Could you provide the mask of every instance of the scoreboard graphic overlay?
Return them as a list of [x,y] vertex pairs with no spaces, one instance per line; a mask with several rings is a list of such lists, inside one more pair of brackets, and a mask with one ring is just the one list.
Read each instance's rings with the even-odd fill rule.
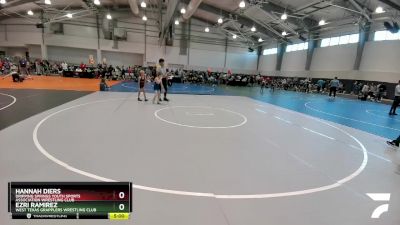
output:
[[97,219],[126,220],[130,218],[132,210],[132,182],[8,182],[8,210],[11,215],[12,219]]

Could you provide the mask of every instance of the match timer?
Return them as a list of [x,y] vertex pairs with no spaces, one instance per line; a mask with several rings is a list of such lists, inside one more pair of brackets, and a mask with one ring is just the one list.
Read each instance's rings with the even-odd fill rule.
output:
[[132,211],[132,182],[8,182],[8,210],[13,219],[97,219],[126,220],[130,218]]

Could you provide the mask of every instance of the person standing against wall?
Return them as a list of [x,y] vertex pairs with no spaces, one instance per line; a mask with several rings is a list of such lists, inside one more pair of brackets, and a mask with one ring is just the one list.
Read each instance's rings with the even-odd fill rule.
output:
[[400,102],[400,81],[399,79],[398,83],[395,88],[395,95],[393,103],[390,110],[389,115],[397,115],[396,112],[396,110]]

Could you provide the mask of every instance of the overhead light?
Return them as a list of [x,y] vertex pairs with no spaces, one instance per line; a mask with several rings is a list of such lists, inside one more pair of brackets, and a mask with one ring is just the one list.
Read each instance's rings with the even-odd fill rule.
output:
[[286,13],[283,13],[281,17],[282,20],[286,20],[288,16]]
[[185,14],[186,12],[186,10],[183,6],[180,11],[181,14]]
[[246,6],[245,1],[241,1],[239,4],[240,9],[241,8],[244,8]]
[[31,10],[30,9],[27,13],[27,14],[32,16],[33,15],[34,15],[33,11]]
[[253,26],[251,29],[252,32],[255,32],[256,30],[257,29]]
[[177,18],[175,21],[175,25],[179,25],[179,20]]
[[322,20],[319,21],[319,25],[322,26],[326,24],[326,21],[322,19]]
[[258,40],[258,42],[263,42],[263,39],[260,37]]
[[223,19],[221,18],[219,18],[218,21],[219,24],[222,24],[223,23]]
[[144,1],[141,2],[141,7],[144,8],[148,7],[147,6],[146,2]]
[[94,4],[96,5],[100,5],[100,3],[101,5],[100,0],[94,0]]
[[206,31],[207,33],[210,31],[209,27],[206,27],[205,29],[205,33]]
[[112,16],[108,13],[106,16],[107,19],[110,20],[112,19]]
[[237,37],[237,35],[235,34],[231,37],[234,39],[238,38]]
[[282,36],[286,36],[287,34],[286,30],[285,32],[284,30],[282,33]]
[[52,4],[51,0],[46,0],[43,2],[47,5],[51,5]]
[[379,13],[384,13],[385,12],[383,8],[384,7],[378,6],[375,11],[376,13],[381,14]]
[[0,0],[0,4],[6,4],[7,3],[6,0]]
[[147,21],[147,17],[144,15],[142,18],[143,21]]
[[66,17],[71,18],[73,17],[72,13],[68,13],[67,15],[66,13]]

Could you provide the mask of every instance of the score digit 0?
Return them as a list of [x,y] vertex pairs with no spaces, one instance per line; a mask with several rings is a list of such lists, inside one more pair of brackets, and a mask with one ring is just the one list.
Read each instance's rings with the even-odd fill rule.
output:
[[119,197],[120,199],[124,199],[125,195],[125,193],[123,192],[119,192]]

